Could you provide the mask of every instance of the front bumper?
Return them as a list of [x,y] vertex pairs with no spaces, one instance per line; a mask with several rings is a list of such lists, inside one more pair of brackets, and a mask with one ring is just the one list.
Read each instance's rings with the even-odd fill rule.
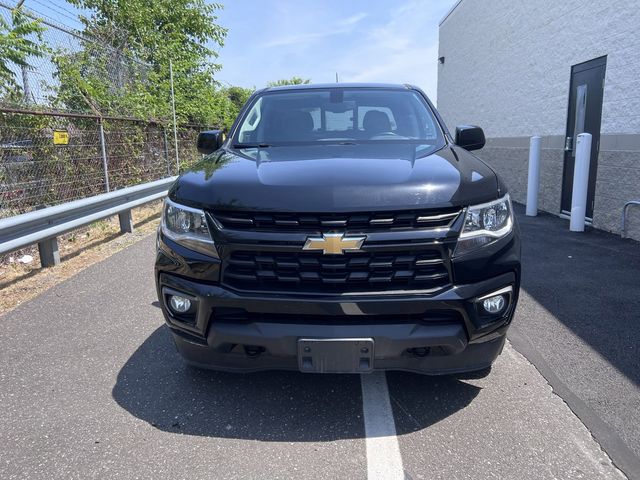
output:
[[[274,369],[298,370],[297,343],[300,338],[371,338],[375,341],[374,370],[405,370],[431,374],[442,374],[478,370],[488,367],[500,353],[504,344],[506,330],[511,321],[517,300],[519,280],[517,271],[505,273],[479,282],[455,286],[437,295],[401,294],[369,296],[363,295],[310,297],[239,293],[218,285],[185,278],[157,269],[157,288],[165,318],[173,334],[177,348],[187,362],[201,367],[234,371],[252,371]],[[490,319],[478,314],[475,299],[507,286],[512,286],[511,302],[501,315]],[[185,319],[173,314],[167,306],[167,296],[175,292],[189,296],[197,307],[195,313]]]

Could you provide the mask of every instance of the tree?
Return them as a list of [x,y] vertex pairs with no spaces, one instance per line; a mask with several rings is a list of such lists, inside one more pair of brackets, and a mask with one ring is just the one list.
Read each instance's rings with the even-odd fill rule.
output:
[[237,86],[231,86],[220,90],[220,94],[226,98],[224,113],[224,121],[220,122],[220,126],[222,126],[229,129],[244,105],[256,89],[245,88]]
[[234,109],[238,112],[242,108],[249,98],[253,93],[255,89],[239,87],[240,86],[232,86],[227,88],[226,88],[225,92],[228,99],[233,105]]
[[93,12],[90,16],[80,18],[85,26],[84,33],[88,38],[99,40],[83,42],[83,51],[74,53],[61,51],[56,57],[60,87],[60,99],[66,105],[88,104],[102,113],[128,114],[144,118],[171,119],[169,68],[171,61],[173,68],[176,111],[179,123],[209,124],[217,116],[214,99],[217,87],[213,76],[221,67],[211,60],[218,57],[214,46],[222,47],[227,30],[217,24],[216,11],[223,7],[217,3],[210,4],[202,0],[69,0],[76,6]]
[[150,78],[154,76],[152,66],[135,59],[126,48],[117,48],[110,44],[95,40],[86,34],[80,42],[81,49],[73,52],[61,49],[56,52],[52,59],[57,68],[55,75],[58,81],[55,87],[56,95],[51,99],[53,105],[71,110],[90,111],[99,114],[132,116],[142,118],[159,118],[158,104],[167,103],[168,99],[151,98],[152,87]]
[[304,79],[300,77],[295,76],[289,79],[282,79],[275,81],[268,82],[266,86],[273,87],[289,85],[293,85],[310,84],[312,80],[308,79]]
[[230,86],[218,89],[215,93],[212,101],[216,114],[210,124],[219,127],[229,129],[233,123],[243,106],[255,90],[251,88],[245,88],[237,86]]
[[18,9],[13,9],[11,15],[11,25],[0,15],[0,96],[12,101],[16,101],[22,97],[21,89],[15,77],[15,67],[24,68],[29,68],[29,57],[41,57],[47,50],[43,43],[41,33],[45,30],[39,21],[30,19]]

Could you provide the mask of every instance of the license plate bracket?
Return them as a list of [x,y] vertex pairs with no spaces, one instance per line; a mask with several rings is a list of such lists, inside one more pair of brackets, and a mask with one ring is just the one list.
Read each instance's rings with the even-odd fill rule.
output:
[[299,338],[298,343],[298,364],[300,371],[311,373],[364,373],[372,371],[374,355],[374,340],[370,338]]

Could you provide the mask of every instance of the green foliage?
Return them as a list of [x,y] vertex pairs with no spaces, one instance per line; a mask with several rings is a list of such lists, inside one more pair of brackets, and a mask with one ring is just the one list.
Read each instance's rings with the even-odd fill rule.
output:
[[223,88],[216,91],[213,102],[217,113],[211,124],[217,126],[224,128],[228,130],[231,126],[242,108],[254,91],[254,89],[246,88],[235,86]]
[[[221,67],[216,63],[217,51],[224,43],[227,31],[217,24],[217,13],[223,6],[203,0],[68,0],[74,5],[91,13],[82,17],[84,39],[73,50],[61,47],[52,52],[42,41],[43,26],[18,11],[13,12],[11,25],[0,17],[0,100],[20,101],[22,96],[15,76],[21,66],[28,66],[29,59],[50,54],[52,63],[56,66],[55,81],[49,86],[51,107],[106,115],[134,117],[166,123],[172,121],[170,73],[170,64],[173,70],[177,124],[182,125],[192,124],[229,128],[254,89],[232,86],[222,87],[213,79]],[[310,83],[309,79],[294,77],[268,83],[272,86]]]
[[236,86],[232,86],[223,90],[235,109],[239,111],[244,105],[248,100],[253,93],[255,89],[245,88]]
[[216,12],[222,5],[206,3],[202,0],[69,0],[73,5],[94,12],[88,17],[82,17],[85,35],[101,42],[84,42],[81,52],[58,51],[53,60],[58,68],[59,91],[57,97],[62,107],[86,110],[87,106],[104,114],[115,114],[166,120],[171,118],[170,85],[170,61],[173,68],[177,123],[211,124],[219,115],[214,100],[217,92],[214,77],[220,66],[212,61],[218,55],[211,46],[222,47],[227,30],[216,24]]
[[[130,116],[145,119],[168,118],[169,98],[153,98],[153,90],[152,79],[154,75],[147,66],[142,65],[121,54],[116,54],[98,44],[91,41],[83,41],[81,50],[74,52],[59,50],[51,59],[57,68],[56,75],[59,84],[56,88],[56,94],[49,100],[55,106],[76,111],[89,111],[97,114]],[[159,105],[165,108],[162,118],[158,111]]]
[[282,79],[275,81],[268,82],[266,86],[273,87],[291,85],[311,84],[311,79],[304,79],[300,77],[295,76],[289,79]]
[[47,49],[43,44],[41,34],[44,30],[40,22],[27,17],[18,9],[12,11],[10,24],[0,15],[0,96],[12,101],[17,101],[21,98],[20,88],[15,78],[15,71],[10,67],[29,67],[28,57],[40,57],[46,53]]

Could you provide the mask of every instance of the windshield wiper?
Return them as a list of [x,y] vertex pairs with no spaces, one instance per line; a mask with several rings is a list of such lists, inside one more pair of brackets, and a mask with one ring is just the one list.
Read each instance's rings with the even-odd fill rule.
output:
[[235,143],[237,144],[233,144],[233,148],[237,149],[254,148],[268,148],[272,146],[272,145],[265,143]]

